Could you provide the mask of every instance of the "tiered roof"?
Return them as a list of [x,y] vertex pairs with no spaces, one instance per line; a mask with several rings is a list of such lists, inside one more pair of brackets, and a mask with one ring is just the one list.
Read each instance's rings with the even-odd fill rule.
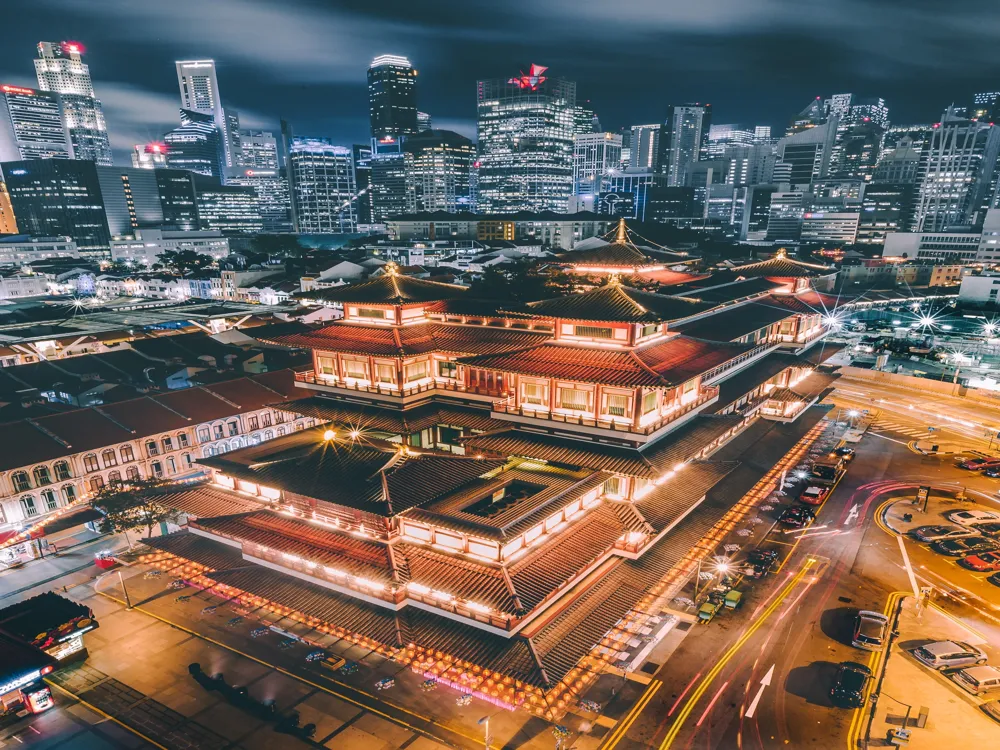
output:
[[530,376],[554,378],[615,386],[674,387],[753,348],[750,344],[727,344],[705,341],[684,336],[676,336],[631,350],[611,350],[587,348],[572,345],[546,344],[530,349],[494,355],[468,357],[459,361],[472,366]]
[[351,430],[387,432],[400,435],[407,435],[438,425],[448,425],[486,431],[494,428],[496,424],[489,414],[480,409],[455,405],[427,404],[410,409],[400,411],[374,406],[369,406],[321,396],[315,396],[284,403],[275,404],[274,408],[291,413],[299,414],[346,427]]
[[672,252],[637,246],[628,242],[615,241],[599,247],[571,251],[559,254],[557,258],[561,263],[593,267],[623,268],[659,265],[666,263],[688,263],[693,259],[685,254]]
[[717,341],[731,341],[785,319],[793,316],[794,312],[788,308],[759,303],[755,301],[726,309],[704,317],[674,325],[672,329],[686,335],[698,338]]
[[280,345],[318,350],[392,357],[404,357],[435,352],[455,354],[485,354],[515,350],[536,344],[550,338],[550,334],[488,326],[477,327],[432,323],[423,323],[400,327],[372,326],[349,323],[336,323],[310,332],[277,337],[268,341]]
[[332,287],[325,289],[300,293],[296,296],[333,302],[367,304],[398,305],[432,302],[458,297],[468,292],[465,287],[422,279],[400,274],[391,269],[386,273],[362,282]]
[[527,305],[533,313],[550,317],[589,321],[646,323],[669,321],[682,319],[710,309],[713,305],[683,296],[669,296],[641,291],[613,282],[582,293],[531,303]]

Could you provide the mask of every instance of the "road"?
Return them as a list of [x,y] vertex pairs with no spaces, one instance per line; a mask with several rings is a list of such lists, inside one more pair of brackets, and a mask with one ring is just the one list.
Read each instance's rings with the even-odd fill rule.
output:
[[[998,483],[957,469],[949,459],[924,457],[909,450],[903,440],[886,440],[872,434],[863,438],[856,461],[806,532],[786,534],[774,529],[764,544],[786,552],[784,567],[769,582],[753,584],[742,612],[722,614],[710,624],[697,625],[655,677],[663,683],[616,746],[620,748],[810,748],[851,747],[867,727],[861,712],[833,706],[827,694],[840,661],[868,662],[877,673],[883,657],[851,647],[851,633],[858,608],[889,612],[902,594],[913,591],[894,532],[876,519],[892,498],[913,497],[915,484],[994,491]],[[1000,632],[992,629],[993,610],[985,603],[990,585],[921,545],[905,542],[919,586],[936,585],[935,602],[991,642],[1000,644]],[[942,596],[942,592],[964,590],[982,595],[983,601]],[[772,517],[782,510],[781,504],[769,512]],[[793,489],[784,504],[792,503]],[[928,522],[942,521],[939,514]]]

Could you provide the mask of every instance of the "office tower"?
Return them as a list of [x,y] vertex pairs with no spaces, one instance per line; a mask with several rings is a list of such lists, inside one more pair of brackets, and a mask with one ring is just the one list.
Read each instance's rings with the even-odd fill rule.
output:
[[774,176],[774,168],[777,158],[771,145],[759,143],[755,143],[751,145],[739,144],[728,145],[717,158],[727,160],[729,164],[726,170],[726,179],[729,184],[738,185],[753,185],[773,182]]
[[852,104],[845,118],[840,118],[852,124],[872,124],[884,130],[889,126],[889,109],[882,98],[868,98],[859,100]]
[[694,104],[670,105],[661,138],[662,155],[660,162],[660,170],[667,175],[668,186],[684,186],[689,184],[690,171],[698,160],[707,144],[707,137],[711,122],[711,105]]
[[598,201],[599,206],[611,215],[643,221],[647,221],[647,212],[650,192],[657,188],[665,187],[666,177],[650,169],[642,170],[631,170],[613,174],[609,177],[607,190],[601,192]]
[[594,111],[588,106],[579,105],[573,108],[574,131],[574,135],[587,134],[601,132],[600,122]]
[[657,170],[659,165],[660,147],[660,137],[661,127],[658,123],[648,125],[632,125],[631,130],[631,151],[629,163],[629,169],[650,170]]
[[263,229],[263,223],[259,204],[254,186],[223,185],[217,178],[195,174],[193,178],[199,229],[220,231],[226,234],[259,234]]
[[621,160],[622,136],[611,133],[576,134],[574,145],[574,195],[577,199],[577,210],[593,211],[595,203],[600,193],[609,190],[611,171],[616,170]]
[[131,235],[135,229],[158,226],[163,223],[163,213],[155,173],[150,170],[127,167],[99,166],[96,169],[107,226],[112,238]]
[[847,119],[854,101],[854,95],[849,93],[844,94],[837,94],[830,97],[825,103],[825,114],[828,116],[835,116],[841,120]]
[[620,134],[622,141],[621,159],[617,169],[622,170],[628,169],[631,161],[631,152],[632,134],[630,129],[621,128]]
[[355,173],[355,179],[358,197],[356,201],[358,225],[368,225],[372,223],[371,166],[372,147],[363,145],[355,144],[352,149]]
[[62,104],[57,94],[12,85],[0,85],[0,161],[9,161],[43,159],[73,159],[71,139],[64,120]]
[[831,175],[844,178],[858,178],[869,182],[872,178],[878,161],[881,143],[885,132],[883,128],[870,120],[855,124],[841,125],[838,129],[837,141],[832,151],[829,169]]
[[279,160],[277,139],[273,132],[254,130],[240,130],[239,134],[240,142],[240,157],[239,166],[246,169],[278,170],[280,166]]
[[865,187],[859,221],[856,241],[860,244],[884,244],[886,234],[890,232],[907,232],[911,229],[918,189],[914,183],[888,183],[872,182]]
[[707,137],[707,144],[705,150],[706,159],[722,156],[726,148],[732,145],[749,145],[755,142],[755,134],[753,130],[740,125],[732,124],[710,125]]
[[972,107],[970,109],[969,114],[970,118],[994,122],[1000,114],[1000,109],[997,105],[1000,98],[1000,91],[993,91],[991,92],[981,92],[974,95]]
[[828,173],[831,158],[836,140],[838,121],[837,116],[831,116],[826,122],[796,132],[781,139],[777,145],[777,155],[780,162],[789,165],[788,181],[793,185],[808,185],[814,180],[824,178]]
[[167,168],[166,155],[166,145],[159,142],[152,142],[144,145],[138,143],[133,147],[133,151],[131,155],[132,166],[136,168],[150,169]]
[[8,191],[5,183],[0,179],[0,235],[7,234],[18,234],[18,230],[16,220]]
[[427,113],[418,111],[417,116],[417,130],[422,133],[430,130],[433,128],[431,115]]
[[770,142],[772,137],[771,132],[771,126],[756,126],[754,129],[754,134],[755,142],[762,143],[766,143]]
[[951,228],[981,223],[991,200],[997,159],[1000,148],[1000,127],[955,116],[950,107],[944,114],[942,121],[934,126],[920,168],[920,186],[915,218],[915,232],[944,231]]
[[418,116],[416,104],[416,80],[417,72],[406,57],[391,55],[380,55],[373,60],[367,72],[369,95],[371,136],[376,139],[393,138],[418,133]]
[[262,231],[269,234],[288,233],[292,231],[290,198],[286,176],[282,170],[262,168],[247,168],[240,175],[227,177],[226,186],[235,186],[253,189],[256,198]]
[[224,151],[220,146],[221,132],[212,115],[192,110],[180,109],[181,126],[164,135],[163,140],[166,147],[166,162],[169,167],[175,169],[185,169],[200,174],[221,178],[224,173],[222,160]]
[[740,240],[761,241],[766,240],[768,225],[770,217],[771,198],[777,190],[777,185],[757,185],[748,187],[743,209],[742,219],[738,236]]
[[872,181],[883,182],[917,182],[919,164],[931,138],[934,128],[930,124],[895,127],[890,127],[883,136],[878,163]]
[[452,131],[432,129],[407,138],[403,145],[406,158],[406,171],[412,192],[416,211],[445,211],[450,213],[471,211],[475,208],[471,198],[471,176],[472,166],[476,159],[476,147],[470,139]]
[[769,216],[766,234],[766,240],[773,242],[793,242],[798,241],[801,235],[804,209],[804,193],[800,191],[775,192],[771,195]]
[[299,233],[338,234],[355,232],[357,227],[356,188],[352,149],[334,145],[328,139],[292,137],[286,126],[283,136],[286,143],[286,167],[291,201],[294,230]]
[[369,162],[372,223],[383,224],[392,218],[415,212],[416,206],[413,186],[408,178],[407,155],[403,150],[401,139],[386,137],[380,140],[372,139],[373,148]]
[[157,169],[153,173],[157,183],[163,217],[163,227],[178,231],[194,231],[199,229],[197,206],[197,197],[194,182],[194,173],[185,170],[169,169]]
[[791,121],[786,130],[786,137],[796,134],[823,124],[827,121],[827,108],[820,96],[816,97],[800,112]]
[[227,110],[223,105],[219,88],[214,60],[193,60],[175,62],[181,101],[181,109],[210,116],[220,133],[218,147],[222,154],[221,162],[224,167],[231,168],[239,165],[239,125],[238,114],[233,110]]
[[76,42],[64,42],[59,43],[41,42],[37,45],[38,57],[34,62],[39,88],[43,91],[58,94],[61,100],[64,123],[69,135],[73,150],[73,158],[94,161],[101,165],[112,165],[112,154],[102,104],[96,97],[88,65],[82,61],[83,47]]
[[576,83],[562,78],[545,75],[548,68],[532,64],[528,73],[508,79],[480,80],[477,85],[478,137],[480,155],[478,175],[478,207],[480,213],[511,213],[524,210],[567,212],[573,186],[574,109],[576,105]]

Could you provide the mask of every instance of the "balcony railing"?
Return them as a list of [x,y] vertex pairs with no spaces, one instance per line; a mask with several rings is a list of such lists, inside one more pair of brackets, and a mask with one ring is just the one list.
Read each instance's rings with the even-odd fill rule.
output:
[[703,391],[699,397],[675,410],[661,416],[652,422],[636,427],[633,423],[617,421],[608,417],[590,415],[585,413],[575,414],[552,412],[547,409],[534,409],[529,406],[518,406],[512,396],[493,403],[493,411],[528,418],[539,419],[566,424],[649,436],[665,425],[685,415],[716,398],[720,392],[717,386],[703,386]]
[[398,397],[405,397],[431,391],[448,391],[468,393],[476,393],[477,389],[466,388],[464,384],[445,379],[424,379],[417,383],[407,384],[401,389],[393,385],[363,381],[346,381],[330,376],[317,376],[313,370],[295,373],[295,381],[300,382],[339,389]]

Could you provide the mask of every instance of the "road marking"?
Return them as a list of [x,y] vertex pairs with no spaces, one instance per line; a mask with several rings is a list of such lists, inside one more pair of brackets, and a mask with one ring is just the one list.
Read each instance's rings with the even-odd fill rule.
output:
[[680,695],[667,713],[667,717],[671,716],[692,687],[693,687],[695,683],[701,676],[701,672],[698,672]]
[[709,714],[717,701],[723,692],[729,685],[728,679],[718,690],[709,703],[705,710],[696,723],[696,727],[700,727],[705,719]]
[[760,687],[757,693],[746,712],[744,716],[746,718],[752,718],[755,712],[764,691],[766,687],[770,685],[774,672],[775,666],[773,663],[772,665],[761,681]]
[[876,432],[869,432],[869,434],[875,437],[902,445],[909,445],[906,441],[899,440],[885,436]]
[[856,520],[859,514],[859,506],[856,502],[850,509],[847,518],[844,523],[845,526]]
[[790,534],[797,533],[801,534],[811,530],[816,531],[827,528],[828,524],[818,526],[808,526],[797,529],[784,530],[782,533],[786,535]]
[[810,570],[815,562],[814,558],[807,558],[806,562],[797,574],[788,582],[779,595],[746,630],[715,665],[688,700],[680,712],[677,719],[668,731],[666,736],[660,746],[660,750],[665,750],[671,746],[679,734],[686,720],[690,715],[698,702],[718,675],[753,635],[784,601]]
[[895,538],[897,539],[902,556],[905,568],[910,582],[914,597],[919,599],[920,594],[919,589],[912,566],[909,559],[902,536],[900,535]]
[[617,727],[608,737],[600,747],[600,750],[612,750],[624,736],[642,711],[662,685],[663,683],[659,680],[654,679],[647,689],[633,707],[622,720]]

